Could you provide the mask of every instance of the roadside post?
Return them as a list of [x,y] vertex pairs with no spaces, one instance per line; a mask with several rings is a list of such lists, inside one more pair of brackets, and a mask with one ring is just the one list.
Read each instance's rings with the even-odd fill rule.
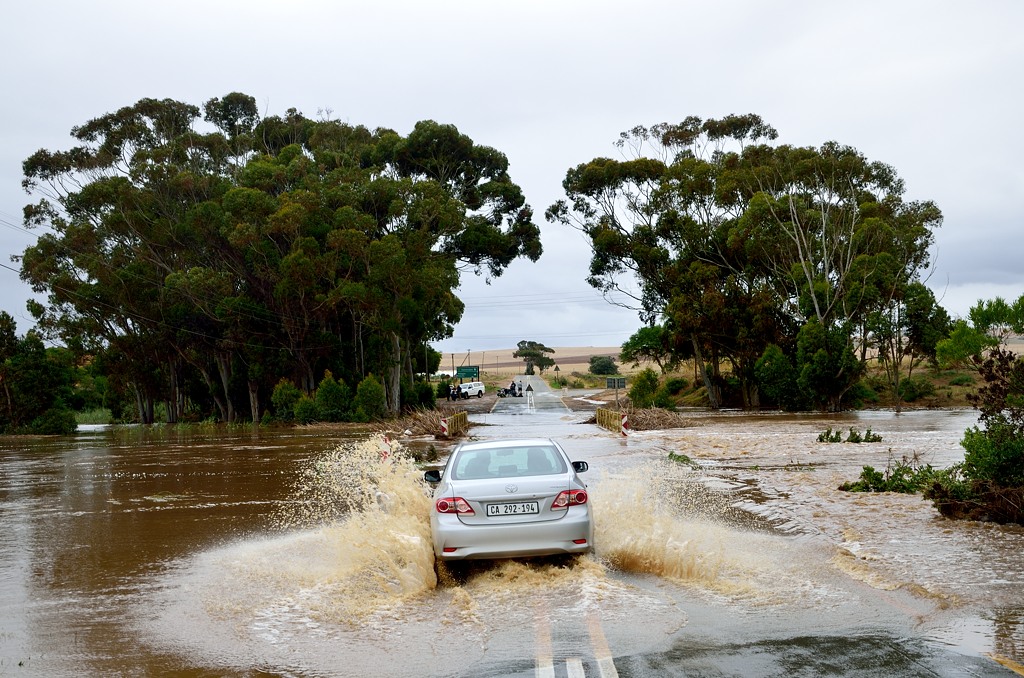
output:
[[606,389],[615,389],[615,398],[616,406],[619,407],[619,396],[618,391],[620,388],[624,389],[626,381],[625,377],[608,377],[606,380]]
[[464,365],[456,368],[455,377],[461,380],[466,379],[473,381],[480,381],[480,370],[479,366],[473,365]]

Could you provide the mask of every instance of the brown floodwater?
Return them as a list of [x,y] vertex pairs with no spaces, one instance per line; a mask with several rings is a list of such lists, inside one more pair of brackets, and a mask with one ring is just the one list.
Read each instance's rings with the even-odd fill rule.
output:
[[[0,676],[143,675],[218,676],[323,676],[616,675],[688,675],[698,658],[724,675],[819,675],[822,651],[793,660],[802,646],[832,647],[847,662],[859,652],[876,658],[895,647],[914,666],[949,666],[894,675],[1002,675],[1024,656],[1024,529],[944,520],[918,496],[838,493],[866,464],[880,468],[907,455],[941,468],[963,457],[958,441],[976,419],[973,412],[860,413],[833,417],[694,413],[694,427],[619,436],[581,422],[585,415],[541,410],[475,416],[474,437],[544,436],[558,439],[574,459],[586,459],[597,528],[597,551],[587,558],[475,564],[436,576],[430,549],[427,494],[420,469],[402,454],[402,448],[427,448],[432,440],[402,440],[385,462],[376,439],[322,430],[201,430],[98,428],[60,439],[0,439]],[[823,444],[815,439],[826,428],[872,430],[884,438],[879,444]],[[669,453],[689,456],[694,465],[669,460]]]

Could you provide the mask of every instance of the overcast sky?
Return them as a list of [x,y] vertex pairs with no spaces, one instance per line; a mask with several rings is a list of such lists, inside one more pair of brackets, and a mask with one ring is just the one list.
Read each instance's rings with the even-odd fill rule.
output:
[[813,146],[833,139],[894,167],[907,185],[906,199],[933,199],[944,213],[929,284],[952,315],[962,317],[979,298],[1017,299],[1024,291],[1023,191],[1024,2],[870,1],[850,2],[515,0],[507,2],[374,0],[355,3],[303,0],[56,1],[6,4],[0,45],[0,111],[0,308],[16,318],[20,335],[33,325],[24,304],[31,295],[10,259],[33,243],[37,234],[22,228],[22,207],[34,199],[21,189],[21,162],[38,148],[65,149],[72,145],[71,127],[145,98],[170,98],[200,106],[210,98],[238,91],[254,96],[266,115],[281,115],[291,106],[314,118],[320,110],[349,123],[391,128],[406,135],[419,119],[453,124],[477,143],[494,147],[509,156],[511,177],[522,187],[541,228],[544,254],[537,264],[519,260],[491,284],[469,275],[458,292],[468,308],[453,337],[436,346],[447,353],[507,348],[526,338],[552,346],[618,346],[641,326],[636,313],[610,305],[585,283],[590,251],[581,233],[543,221],[543,211],[560,197],[566,169],[599,156],[618,157],[613,144],[620,132],[638,125],[756,112],[779,131],[779,143]]

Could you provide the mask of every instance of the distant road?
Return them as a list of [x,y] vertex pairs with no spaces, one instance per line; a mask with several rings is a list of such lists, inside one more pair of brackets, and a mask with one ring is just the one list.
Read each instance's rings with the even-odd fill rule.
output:
[[[514,378],[515,383],[522,385],[523,397],[511,397],[497,398],[491,411],[497,413],[514,413],[538,410],[551,411],[568,411],[568,407],[562,402],[560,395],[552,391],[549,385],[543,378],[536,375],[521,375]],[[509,384],[502,384],[503,387]]]

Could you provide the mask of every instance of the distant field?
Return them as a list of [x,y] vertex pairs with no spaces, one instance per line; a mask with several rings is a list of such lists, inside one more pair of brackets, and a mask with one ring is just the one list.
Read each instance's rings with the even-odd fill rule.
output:
[[[478,365],[482,372],[492,376],[521,374],[525,365],[522,359],[513,357],[515,348],[481,352],[443,353],[439,370],[449,373],[460,366]],[[550,355],[555,361],[561,373],[568,375],[575,371],[580,372],[588,372],[590,358],[594,356],[608,356],[618,361],[620,346],[611,347],[553,347],[554,353]]]

